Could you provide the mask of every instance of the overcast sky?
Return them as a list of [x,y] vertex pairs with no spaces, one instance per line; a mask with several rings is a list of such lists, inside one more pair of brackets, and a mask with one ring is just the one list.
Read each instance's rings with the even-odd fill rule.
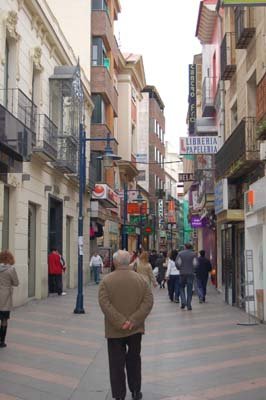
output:
[[193,62],[193,54],[201,53],[201,46],[195,35],[198,12],[200,0],[120,0],[122,11],[119,16],[116,31],[122,51],[142,54],[144,63],[147,84],[156,86],[165,105],[166,129],[166,137],[173,145],[178,146],[178,137],[186,135],[186,122],[188,90],[188,64]]

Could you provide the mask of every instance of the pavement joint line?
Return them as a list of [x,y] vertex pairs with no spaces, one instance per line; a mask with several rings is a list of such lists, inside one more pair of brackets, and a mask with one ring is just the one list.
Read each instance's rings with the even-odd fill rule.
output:
[[0,393],[0,400],[24,400],[21,398],[15,397],[2,393]]
[[19,375],[30,377],[34,379],[39,380],[46,382],[53,383],[60,385],[65,386],[72,389],[78,385],[79,379],[59,374],[53,373],[48,372],[42,369],[33,368],[27,367],[17,364],[5,362],[1,361],[0,366],[0,370],[13,373]]
[[[212,400],[221,398],[230,395],[235,395],[246,392],[256,390],[262,388],[266,388],[266,377],[261,377],[247,381],[247,380],[232,384],[225,385],[219,386],[194,393],[176,396],[170,397],[165,397],[160,400]],[[255,400],[254,397],[251,399]]]
[[245,346],[245,347],[250,346],[262,344],[266,344],[266,339],[259,340],[253,339],[255,340],[247,340],[240,342],[233,343],[221,345],[211,346],[206,346],[198,348],[194,348],[182,351],[167,353],[162,353],[151,356],[143,356],[142,359],[143,362],[153,361],[165,359],[176,359],[176,358],[192,356],[202,354],[211,353],[215,351],[223,350],[236,349]]
[[[207,327],[206,328],[214,327],[223,326],[233,325],[231,320],[226,320],[224,321],[219,321],[215,322],[205,323],[196,324],[189,326],[189,330],[199,329]],[[168,332],[182,332],[187,330],[188,328],[187,326],[184,326],[180,327],[167,327],[165,330]],[[160,333],[161,331],[161,329],[151,329],[150,331],[149,329],[149,334],[153,334]]]
[[94,348],[98,348],[100,345],[99,343],[90,341],[71,339],[73,338],[68,338],[61,336],[49,335],[41,333],[37,333],[30,331],[11,327],[10,329],[10,333],[12,334],[16,334],[23,335],[28,337],[28,336],[40,339],[44,339],[50,341],[52,340],[53,342],[56,341],[67,343]]
[[38,348],[33,346],[23,345],[10,341],[9,340],[9,344],[13,347],[11,348],[17,351],[24,352],[28,352],[33,354],[44,355],[51,358],[64,360],[73,362],[74,363],[82,365],[87,365],[91,363],[92,362],[92,358],[87,358],[78,356],[71,354],[64,353],[56,351],[52,351],[38,347]]
[[[235,329],[233,330],[228,330],[221,332],[214,332],[206,334],[206,333],[201,335],[197,334],[190,335],[183,337],[177,337],[173,339],[164,339],[152,341],[150,340],[147,342],[145,342],[145,346],[152,346],[164,344],[169,344],[178,342],[182,341],[186,341],[195,339],[196,340],[200,339],[204,339],[212,337],[217,338],[229,335],[233,335],[238,334],[239,336],[239,330]],[[244,331],[249,333],[253,332],[253,328],[248,328]],[[149,336],[149,331],[148,334]]]
[[52,327],[60,329],[67,331],[73,331],[82,333],[91,333],[95,335],[103,337],[102,336],[102,332],[99,330],[83,327],[75,327],[64,324],[58,324],[50,322],[42,321],[38,321],[25,318],[23,319],[16,318],[12,321],[17,321],[15,322],[30,324],[42,326]]
[[260,363],[266,362],[266,354],[262,355],[254,356],[244,358],[244,357],[228,360],[221,362],[217,362],[206,365],[186,368],[168,371],[157,374],[149,375],[144,376],[143,383],[149,383],[158,382],[161,378],[164,382],[170,380],[185,376],[189,374],[202,374],[200,373],[219,371],[223,369],[236,367],[239,366],[246,366],[251,364]]

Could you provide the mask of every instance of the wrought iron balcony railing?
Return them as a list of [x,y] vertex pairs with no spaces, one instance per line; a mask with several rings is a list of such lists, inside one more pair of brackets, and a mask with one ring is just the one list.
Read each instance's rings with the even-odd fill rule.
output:
[[247,117],[242,119],[223,145],[215,157],[216,167],[216,177],[217,179],[229,177],[230,178],[237,178],[242,176],[251,170],[255,165],[260,163],[259,143],[256,139],[256,117]]
[[0,142],[7,146],[21,156],[25,161],[28,160],[32,152],[32,147],[35,142],[35,136],[31,130],[14,116],[12,113],[7,110],[4,106],[0,105]]
[[60,136],[59,135],[57,144],[58,142],[57,160],[55,161],[55,165],[62,173],[71,174],[76,174],[78,170],[77,166],[78,158],[78,147],[77,143],[73,140],[72,141],[71,136]]
[[210,117],[214,115],[215,111],[215,105],[214,101],[213,88],[214,78],[209,77],[205,77],[203,82],[202,89],[202,116],[205,117]]
[[40,154],[40,156],[46,160],[56,160],[57,156],[57,142],[58,130],[56,126],[49,118],[46,114],[38,114],[37,122],[38,124],[38,130],[36,146],[33,151]]
[[255,22],[255,15],[253,7],[236,7],[235,12],[235,22],[236,44],[236,49],[246,49],[253,37],[256,31]]
[[9,89],[0,89],[0,102],[5,108],[25,125],[29,129],[34,133],[36,133],[37,110],[37,106],[33,102],[22,90],[15,88]]
[[221,79],[224,80],[230,80],[234,74],[236,70],[236,60],[235,39],[235,33],[231,32],[227,32],[224,36],[221,46]]

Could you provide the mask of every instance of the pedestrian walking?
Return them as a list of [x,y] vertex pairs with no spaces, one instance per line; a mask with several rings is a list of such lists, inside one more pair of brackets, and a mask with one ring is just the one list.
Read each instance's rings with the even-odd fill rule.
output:
[[131,392],[133,400],[138,400],[142,399],[141,386],[141,340],[144,333],[144,322],[151,310],[153,305],[153,296],[150,288],[144,279],[137,273],[133,271],[130,265],[130,254],[126,251],[120,250],[114,254],[113,259],[115,271],[106,276],[101,283],[99,289],[99,303],[105,317],[105,335],[107,339],[109,361],[110,377],[112,393],[113,398],[117,400],[124,400],[126,396],[126,383],[125,370],[126,368],[128,385]]
[[176,265],[180,272],[180,289],[181,305],[181,309],[185,309],[186,306],[188,310],[192,310],[191,301],[192,303],[192,294],[193,288],[194,272],[197,265],[197,257],[195,252],[194,252],[191,244],[187,243],[185,246],[185,250],[181,251],[178,255],[176,259]]
[[158,257],[158,255],[156,251],[157,250],[152,250],[150,255],[149,258],[149,262],[151,265],[153,270],[155,269],[156,265],[156,261]]
[[180,272],[177,268],[175,262],[176,259],[178,254],[177,250],[172,250],[170,254],[170,256],[168,260],[168,265],[166,274],[166,278],[168,282],[168,287],[169,297],[172,303],[174,301],[178,303],[179,303],[180,292],[179,281],[180,276]]
[[66,295],[66,294],[63,290],[63,281],[62,277],[63,271],[64,273],[66,269],[65,262],[62,256],[59,252],[57,248],[52,248],[50,253],[48,256],[48,281],[49,293],[56,293],[60,296],[62,295]]
[[13,256],[11,252],[7,250],[0,252],[0,318],[1,322],[0,333],[0,348],[6,347],[5,339],[7,334],[8,320],[10,317],[10,312],[12,308],[12,301],[13,287],[19,286],[19,282],[15,267],[14,268],[15,261]]
[[143,251],[139,257],[139,261],[137,265],[136,272],[140,274],[146,281],[151,288],[151,286],[152,284],[155,288],[157,285],[157,283],[154,275],[153,272],[151,264],[149,262],[149,257],[148,252],[144,251]]
[[212,266],[210,260],[205,257],[206,252],[204,251],[206,250],[202,250],[199,252],[200,256],[198,257],[198,261],[196,269],[197,289],[199,300],[200,303],[205,302],[206,298],[207,289],[207,285],[209,274],[212,270]]
[[164,256],[163,253],[160,253],[155,263],[155,267],[159,268],[158,269],[157,281],[160,287],[160,289],[163,288],[165,288],[165,276],[167,268],[166,265],[166,261]]
[[100,281],[100,274],[103,270],[103,262],[101,257],[96,250],[90,260],[90,266],[92,269],[94,278],[94,282],[98,285]]

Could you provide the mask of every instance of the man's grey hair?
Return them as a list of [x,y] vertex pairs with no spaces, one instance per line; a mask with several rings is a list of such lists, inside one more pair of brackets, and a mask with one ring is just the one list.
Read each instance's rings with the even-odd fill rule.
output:
[[128,251],[123,250],[119,250],[113,254],[113,259],[115,266],[120,266],[118,265],[125,266],[129,266],[131,257]]

